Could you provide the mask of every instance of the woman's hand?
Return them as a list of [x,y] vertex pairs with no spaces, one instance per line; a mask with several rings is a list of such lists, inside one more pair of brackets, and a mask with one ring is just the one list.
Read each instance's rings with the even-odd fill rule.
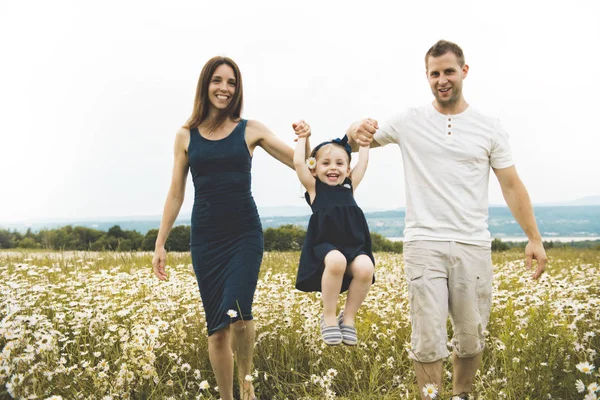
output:
[[163,248],[156,248],[154,254],[152,261],[153,269],[154,274],[161,280],[165,281],[168,277],[165,271],[166,263],[166,250]]

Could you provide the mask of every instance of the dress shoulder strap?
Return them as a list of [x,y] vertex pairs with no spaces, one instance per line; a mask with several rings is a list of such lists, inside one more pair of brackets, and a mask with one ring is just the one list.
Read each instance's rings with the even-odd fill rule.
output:
[[190,135],[190,144],[198,139],[199,133],[198,127],[194,127],[189,129]]

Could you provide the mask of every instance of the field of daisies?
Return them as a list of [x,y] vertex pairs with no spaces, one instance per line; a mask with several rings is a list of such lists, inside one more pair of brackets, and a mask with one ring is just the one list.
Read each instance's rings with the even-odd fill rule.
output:
[[[208,359],[205,321],[189,254],[169,253],[169,281],[161,282],[151,274],[151,253],[117,253],[9,252],[0,252],[0,398],[52,399],[219,399]],[[293,289],[299,253],[266,253],[254,302],[257,334],[253,373],[246,378],[252,380],[259,399],[414,399],[420,392],[406,351],[411,336],[402,255],[376,254],[376,282],[358,316],[359,346],[326,347],[320,340],[318,324],[321,307],[318,294],[306,294]],[[475,381],[477,399],[596,399],[600,392],[600,250],[551,249],[548,271],[537,283],[531,280],[519,252],[494,253],[494,301],[482,370]],[[450,398],[451,364],[446,362],[444,388],[429,388],[431,398]]]

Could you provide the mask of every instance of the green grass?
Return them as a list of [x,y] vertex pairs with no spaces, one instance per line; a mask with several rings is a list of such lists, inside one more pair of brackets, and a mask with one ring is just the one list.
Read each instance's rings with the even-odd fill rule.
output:
[[[168,260],[170,280],[160,283],[152,274],[150,253],[30,252],[0,252],[0,349],[0,397],[45,398],[58,394],[64,398],[101,399],[105,397],[141,399],[194,398],[217,399],[216,384],[208,360],[205,322],[189,254],[171,253]],[[318,324],[321,308],[319,296],[295,291],[294,282],[299,253],[265,253],[253,311],[258,329],[254,361],[254,386],[261,399],[325,399],[329,397],[343,399],[413,399],[418,395],[412,363],[407,356],[410,333],[406,287],[402,271],[402,255],[377,253],[376,282],[358,315],[357,326],[360,342],[357,347],[327,347],[320,342]],[[600,314],[600,250],[551,249],[548,271],[538,283],[531,280],[519,252],[494,253],[494,300],[482,370],[476,378],[475,391],[478,399],[582,399],[586,393],[577,393],[575,382],[580,378],[586,386],[597,381]],[[447,362],[443,393],[446,398],[450,395],[451,365]],[[578,371],[576,364],[586,361],[596,366],[590,375]],[[202,391],[198,385],[206,379],[211,388]]]

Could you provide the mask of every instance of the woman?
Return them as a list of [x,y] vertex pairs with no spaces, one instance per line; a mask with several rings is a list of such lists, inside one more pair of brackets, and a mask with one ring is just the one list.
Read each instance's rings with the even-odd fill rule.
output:
[[[258,145],[269,154],[293,169],[293,149],[285,144],[258,121],[240,119],[243,103],[242,78],[238,67],[233,60],[225,57],[214,57],[207,62],[200,75],[192,114],[186,125],[177,132],[175,140],[173,174],[155,247],[152,270],[161,281],[167,278],[165,270],[166,253],[164,245],[183,202],[188,168],[192,173],[195,190],[195,197],[191,220],[191,250],[192,260],[206,316],[209,356],[222,400],[233,400],[233,351],[238,364],[240,389],[243,399],[255,399],[252,383],[243,379],[250,374],[255,336],[251,307],[263,253],[263,236],[259,217],[251,192],[251,168],[252,154]],[[299,137],[310,136],[310,127],[301,120],[294,128]]]

